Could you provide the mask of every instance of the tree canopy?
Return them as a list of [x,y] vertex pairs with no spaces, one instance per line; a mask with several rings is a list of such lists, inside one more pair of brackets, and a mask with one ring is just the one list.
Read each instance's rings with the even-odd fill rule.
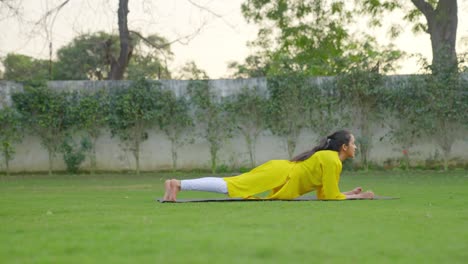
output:
[[[437,72],[448,70],[452,71],[456,68],[457,60],[455,45],[458,17],[457,13],[458,9],[457,0],[434,0],[388,1],[383,0],[371,1],[356,0],[352,2],[340,0],[298,0],[294,1],[278,0],[246,0],[242,5],[242,11],[244,16],[248,21],[259,25],[258,38],[252,44],[262,50],[261,56],[269,62],[262,64],[268,75],[278,75],[282,72],[294,70],[303,72],[308,75],[319,76],[338,74],[350,66],[342,62],[351,62],[343,59],[351,51],[363,52],[372,42],[372,52],[399,52],[394,46],[382,47],[360,25],[367,20],[367,26],[383,28],[382,16],[397,11],[404,12],[404,18],[413,24],[413,32],[425,32],[430,35],[433,56],[432,71]],[[251,57],[247,58],[244,64],[230,63],[231,68],[237,69],[237,75],[248,73],[253,76],[259,72],[246,69],[253,69]],[[401,32],[401,26],[393,24],[387,27],[391,36],[396,38]]]

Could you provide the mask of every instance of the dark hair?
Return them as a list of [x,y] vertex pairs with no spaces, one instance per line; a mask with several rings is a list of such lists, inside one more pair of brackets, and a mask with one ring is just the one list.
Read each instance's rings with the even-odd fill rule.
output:
[[343,144],[348,145],[350,141],[351,137],[351,132],[347,130],[339,130],[321,140],[319,145],[306,152],[302,153],[291,159],[291,161],[303,161],[307,159],[312,156],[315,152],[323,150],[331,150],[339,152],[340,149]]

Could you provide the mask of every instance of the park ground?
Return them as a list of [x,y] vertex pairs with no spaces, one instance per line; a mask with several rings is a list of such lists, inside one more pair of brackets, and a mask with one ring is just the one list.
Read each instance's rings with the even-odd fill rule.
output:
[[[264,202],[197,203],[159,203],[154,200],[163,196],[163,182],[168,178],[201,177],[201,173],[146,173],[139,176],[130,173],[86,175],[28,175],[0,176],[0,263],[253,263],[465,263],[468,258],[468,170],[457,170],[444,172],[418,171],[390,171],[344,172],[341,181],[342,191],[358,186],[372,190],[379,195],[400,197],[394,200],[352,201]],[[222,195],[196,192],[180,193],[179,198],[202,198],[223,197]]]

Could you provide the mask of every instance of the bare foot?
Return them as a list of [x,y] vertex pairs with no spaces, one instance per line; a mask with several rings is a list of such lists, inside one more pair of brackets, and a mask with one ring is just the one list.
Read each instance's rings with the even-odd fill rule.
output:
[[165,183],[165,193],[163,199],[163,201],[167,201],[169,200],[170,188],[170,181],[172,180],[166,180]]
[[180,185],[179,181],[175,179],[170,179],[172,180],[166,180],[165,183],[165,194],[163,200],[166,201],[170,201],[174,202],[176,201],[177,193],[178,193],[180,189]]

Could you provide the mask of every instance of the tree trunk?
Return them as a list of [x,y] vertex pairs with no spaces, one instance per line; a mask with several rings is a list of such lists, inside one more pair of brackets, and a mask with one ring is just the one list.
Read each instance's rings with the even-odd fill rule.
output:
[[95,174],[96,169],[97,165],[97,161],[96,148],[97,137],[93,137],[92,142],[90,159],[91,163],[90,174],[93,175]]
[[9,170],[10,172],[9,167],[9,160],[10,158],[8,154],[6,153],[4,153],[5,160],[6,170],[6,176],[9,176],[10,175]]
[[247,128],[244,132],[244,130],[241,130],[242,135],[243,134],[248,150],[250,161],[250,165],[252,169],[255,165],[255,148],[254,144],[255,140],[253,140],[253,138],[250,134]]
[[435,9],[428,3],[424,0],[411,0],[418,10],[420,10],[426,18],[428,27],[427,33],[430,34],[433,58],[432,61],[432,69],[433,73],[451,72],[455,69],[457,69],[456,42],[457,26],[458,22],[457,11],[457,0],[439,0],[439,1]]
[[129,12],[128,7],[128,0],[119,0],[118,17],[119,32],[120,42],[120,52],[118,60],[114,58],[111,59],[111,68],[109,76],[109,79],[114,80],[122,80],[127,67],[132,54],[133,48],[131,41],[130,34],[128,28],[127,17]]
[[48,150],[49,162],[49,172],[48,170],[49,176],[52,175],[53,161],[53,153],[52,149],[49,148]]
[[171,144],[172,162],[173,162],[172,171],[175,172],[177,168],[177,157],[178,159],[177,150],[177,144],[176,139],[171,139]]
[[250,164],[251,168],[254,168],[255,166],[255,146],[256,140],[252,138],[252,136],[251,135],[247,135],[246,140],[247,145],[249,153],[250,160]]
[[140,135],[142,134],[138,133],[137,138],[135,144],[135,149],[134,154],[136,165],[136,174],[139,175],[140,175],[140,146],[141,142]]
[[216,174],[217,160],[218,147],[213,144],[215,143],[211,143],[210,145],[211,163],[211,169],[213,174]]
[[288,158],[291,159],[293,158],[296,145],[296,143],[295,139],[292,138],[292,136],[288,135],[286,140],[287,146]]
[[455,142],[456,135],[454,133],[450,133],[456,130],[452,128],[445,121],[442,121],[439,125],[443,132],[444,131],[448,131],[445,133],[440,133],[442,132],[435,133],[441,135],[440,137],[436,138],[436,141],[442,150],[444,155],[443,160],[444,158],[444,171],[447,171],[452,147]]
[[360,123],[361,137],[359,141],[359,149],[361,156],[361,161],[362,167],[363,165],[366,172],[369,168],[369,164],[368,160],[371,147],[372,137],[370,130],[369,123],[369,116],[366,114],[371,112],[370,111],[369,109],[368,111],[366,106],[362,106],[361,110],[360,111]]

